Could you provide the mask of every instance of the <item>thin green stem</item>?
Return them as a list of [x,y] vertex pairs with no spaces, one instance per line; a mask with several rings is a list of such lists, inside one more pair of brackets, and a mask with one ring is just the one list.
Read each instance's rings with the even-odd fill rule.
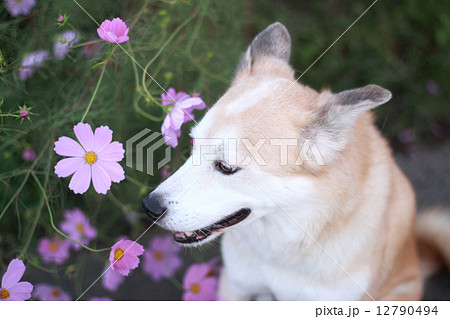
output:
[[125,180],[130,182],[134,184],[139,187],[144,187],[150,189],[155,188],[155,186],[149,186],[144,184],[133,178],[128,175],[125,175]]
[[169,277],[169,279],[174,286],[182,291],[184,290],[184,288],[181,282],[178,280],[173,276]]
[[[25,254],[27,251],[30,244],[41,215],[43,206],[44,204],[44,199],[42,198],[39,204],[39,206],[31,227],[29,233],[28,231],[28,236],[25,243],[22,248],[21,252],[21,256],[25,256]],[[49,148],[49,156],[47,160],[46,172],[45,176],[44,185],[44,189],[46,189],[48,184],[49,178],[50,167],[51,165],[52,153],[53,149]],[[32,174],[36,174],[36,172],[32,171],[31,172]],[[53,137],[52,135],[52,139],[53,141]]]
[[88,105],[86,110],[82,117],[81,122],[85,122],[84,121],[89,111],[96,96],[100,85],[102,81],[104,73],[106,68],[106,64],[104,64],[102,68],[102,70],[93,94]]
[[187,51],[190,52],[192,48],[193,44],[198,37],[199,32],[205,16],[207,12],[207,9],[210,3],[210,0],[205,0],[200,3],[199,6],[201,6],[200,10],[199,19],[198,19],[191,37],[187,46]]
[[68,47],[70,48],[72,43],[78,38],[78,32],[72,24],[68,22],[65,23],[75,32],[75,37],[68,43]]
[[97,43],[104,41],[100,39],[99,39],[97,40],[96,40],[85,42],[78,44],[75,45],[70,48],[72,49],[80,47],[86,46]]
[[159,56],[164,50],[167,46],[174,38],[178,33],[180,31],[195,17],[195,13],[187,19],[175,30],[161,47],[154,57],[150,60],[144,68],[144,71],[142,77],[142,85],[143,89],[149,97],[150,96],[151,96],[150,92],[148,91],[146,86],[145,79],[147,75],[147,71],[150,66]]
[[21,184],[17,190],[14,194],[10,199],[0,214],[0,221],[4,215],[9,207],[12,203],[19,195],[26,183],[30,175],[34,170],[34,168],[37,164],[42,156],[44,152],[47,148],[49,144],[47,144],[42,150],[31,166],[29,170],[27,171],[25,176]]
[[96,253],[110,250],[110,248],[96,249],[91,248],[73,239],[58,229],[55,225],[53,220],[53,216],[52,212],[47,195],[42,185],[37,177],[34,173],[32,173],[32,177],[33,177],[35,181],[43,195],[48,212],[49,213],[50,223],[53,229],[60,235],[68,239],[86,249],[92,252],[96,252]]
[[109,46],[109,51],[106,59],[92,66],[91,69],[94,69],[100,67],[102,65],[106,65],[112,57],[113,51],[115,51],[115,47],[113,50],[113,44],[110,43]]

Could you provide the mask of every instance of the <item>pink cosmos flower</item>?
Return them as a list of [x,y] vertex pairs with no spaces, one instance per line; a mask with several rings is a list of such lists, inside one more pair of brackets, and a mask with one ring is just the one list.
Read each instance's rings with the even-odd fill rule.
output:
[[112,140],[112,131],[106,126],[99,126],[93,134],[90,124],[80,123],[74,126],[74,131],[79,143],[68,137],[64,136],[55,142],[55,151],[58,155],[70,157],[59,161],[55,167],[55,173],[60,177],[65,177],[73,175],[69,184],[69,189],[73,190],[75,194],[81,194],[87,191],[90,185],[92,179],[93,186],[97,193],[104,194],[111,188],[111,182],[118,183],[125,178],[123,168],[117,163],[123,159],[125,152],[121,143]]
[[183,294],[183,300],[188,301],[199,301],[201,300],[208,301],[217,300],[217,293],[218,279],[215,275],[214,271],[215,263],[213,266],[210,261],[209,263],[195,264],[190,267],[187,271],[183,280],[183,286],[185,290]]
[[175,271],[179,269],[182,264],[181,259],[178,254],[181,249],[181,247],[174,242],[170,236],[155,236],[149,243],[150,248],[144,253],[143,271],[151,276],[155,281],[159,281],[163,278],[168,278],[174,275]]
[[69,256],[70,244],[68,240],[55,237],[53,239],[43,238],[40,239],[37,250],[41,257],[45,263],[50,263],[52,262],[58,265],[63,263]]
[[76,33],[72,30],[68,30],[61,34],[57,39],[54,44],[53,51],[54,56],[60,60],[63,60],[70,47],[75,44],[79,41],[79,37],[76,37]]
[[20,15],[28,15],[31,11],[31,9],[35,6],[36,0],[5,0],[5,6],[7,11],[14,17],[16,17]]
[[21,68],[19,71],[19,79],[23,81],[28,78],[32,76],[35,72],[37,68],[43,66],[46,60],[50,59],[50,54],[48,51],[44,50],[40,50],[38,51],[32,52],[25,56],[21,63]]
[[178,138],[181,134],[181,128],[182,124],[194,119],[193,111],[196,109],[202,110],[207,106],[197,93],[192,98],[185,92],[177,92],[171,87],[166,94],[162,93],[162,106],[171,105],[168,110],[169,112],[166,116],[162,125],[162,135],[164,136],[166,144],[175,148],[178,144]]
[[[65,219],[60,225],[62,230],[72,238],[85,245],[88,245],[90,241],[96,237],[97,233],[96,229],[91,226],[88,217],[78,208],[73,208],[75,209],[65,211]],[[81,246],[71,241],[70,242],[71,246],[76,250],[81,249]]]
[[116,18],[111,21],[107,19],[103,21],[101,25],[97,30],[99,37],[103,40],[110,43],[117,43],[119,44],[128,41],[129,39],[128,35],[129,29],[123,21],[119,18]]
[[111,269],[117,271],[121,274],[125,276],[129,274],[130,270],[137,268],[140,261],[138,257],[144,253],[144,249],[142,245],[130,240],[120,240],[112,246],[110,255],[109,259],[111,264]]
[[43,301],[68,301],[72,300],[71,296],[60,288],[59,287],[47,284],[36,284],[34,292],[32,297],[37,298]]
[[110,291],[117,291],[119,286],[122,284],[125,279],[125,277],[118,272],[110,268],[108,270],[108,265],[103,272],[106,270],[106,272],[102,277],[102,284],[104,288]]
[[17,259],[13,259],[9,264],[7,270],[3,276],[0,289],[0,301],[23,301],[28,299],[31,297],[31,293],[33,289],[33,284],[24,281],[20,282],[19,281],[22,277],[24,273],[26,268],[24,264],[21,260]]
[[22,153],[22,159],[27,162],[34,162],[36,158],[36,153],[33,148],[27,148],[29,149],[24,149]]

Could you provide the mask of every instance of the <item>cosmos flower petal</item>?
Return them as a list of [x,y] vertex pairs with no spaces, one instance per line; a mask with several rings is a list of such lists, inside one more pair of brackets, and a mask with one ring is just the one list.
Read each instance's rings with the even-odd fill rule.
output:
[[[109,259],[111,264],[111,268],[116,271],[125,276],[129,274],[130,270],[137,268],[139,261],[138,257],[144,253],[144,249],[142,245],[130,240],[120,240],[112,246]],[[120,249],[123,251],[121,257],[115,260],[115,254],[118,249]]]
[[70,182],[69,185],[69,189],[73,190],[75,194],[81,194],[85,193],[88,189],[90,185],[91,179],[91,168],[89,164],[85,163],[75,172],[75,173],[72,177]]
[[[59,60],[63,60],[65,57],[69,49],[69,43],[71,47],[72,46],[79,41],[79,37],[77,37],[77,34],[72,30],[67,30],[58,37],[54,44],[53,51],[54,56]],[[61,43],[62,39],[66,39],[65,43]]]
[[122,284],[125,279],[125,277],[118,272],[113,270],[114,269],[109,268],[103,276],[102,279],[102,284],[104,288],[110,291],[117,291],[119,286]]
[[58,177],[66,177],[71,175],[81,167],[85,162],[84,158],[80,157],[69,157],[71,158],[66,158],[61,160],[56,164],[55,169],[55,173],[56,173]]
[[188,269],[186,273],[183,281],[183,285],[185,289],[189,289],[190,288],[192,284],[197,283],[205,278],[209,272],[210,272],[211,268],[208,264],[204,263],[202,264],[197,264],[193,265]]
[[111,21],[106,19],[97,30],[99,37],[103,40],[110,43],[122,43],[128,41],[129,37],[127,36],[129,29],[123,21],[119,18],[116,18]]
[[163,106],[173,104],[175,105],[166,116],[161,129],[162,135],[164,136],[166,144],[175,148],[179,144],[177,139],[181,134],[181,126],[186,122],[194,120],[193,110],[198,109],[204,109],[206,105],[196,92],[192,98],[184,92],[176,92],[173,88],[169,88],[167,94],[163,93],[161,95]]
[[179,106],[175,106],[171,113],[169,114],[170,118],[170,122],[171,126],[172,129],[176,130],[180,129],[182,125],[184,122],[185,111],[180,108]]
[[57,154],[63,156],[73,156],[84,157],[86,152],[83,149],[79,143],[72,139],[68,137],[64,136],[62,136],[55,142],[55,146],[54,149]]
[[119,36],[118,38],[117,36],[116,42],[120,44],[121,43],[125,42],[129,40],[129,37],[127,36]]
[[71,300],[71,296],[60,288],[59,287],[47,284],[42,283],[36,285],[33,293],[33,297],[39,299],[43,301],[67,301]]
[[4,0],[6,9],[11,15],[11,16],[16,17],[20,15],[26,15],[30,14],[32,9],[35,5],[36,4],[36,0],[24,0],[20,1],[14,0]]
[[19,282],[12,287],[8,289],[9,293],[20,300],[26,300],[30,298],[31,298],[31,293],[33,289],[33,285],[31,283],[27,282]]
[[112,139],[112,135],[113,133],[111,129],[110,130],[108,126],[101,126],[97,128],[96,129],[94,135],[94,139],[92,151],[96,153],[100,152],[111,143]]
[[102,167],[107,173],[110,177],[112,182],[118,183],[119,182],[125,179],[125,173],[121,165],[116,162],[112,161],[107,161],[100,159],[98,159],[96,164]]
[[99,165],[97,165],[97,163],[92,165],[92,181],[94,188],[98,194],[106,194],[109,189],[110,189],[111,185],[111,180],[109,176],[105,170]]
[[100,159],[108,161],[120,161],[123,159],[125,151],[122,144],[116,141],[111,143],[100,152],[97,154],[99,159]]
[[[67,234],[72,238],[85,245],[89,244],[91,240],[96,238],[97,232],[95,228],[91,226],[89,219],[78,207],[73,209],[65,211],[64,218],[60,225],[61,230]],[[81,246],[71,241],[68,243],[76,250],[81,249]]]
[[2,282],[1,287],[6,289],[10,289],[13,285],[17,284],[23,275],[25,271],[25,267],[24,262],[17,258],[12,260],[8,266],[7,270],[2,279]]
[[73,129],[76,136],[81,145],[87,153],[93,150],[94,139],[94,135],[92,129],[90,125],[86,123],[77,123],[79,124],[75,125]]

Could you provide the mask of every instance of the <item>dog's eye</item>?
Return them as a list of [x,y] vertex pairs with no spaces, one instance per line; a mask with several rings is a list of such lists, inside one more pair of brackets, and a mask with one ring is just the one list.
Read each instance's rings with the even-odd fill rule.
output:
[[239,169],[238,167],[234,167],[226,163],[219,161],[218,160],[215,164],[215,168],[222,173],[227,175],[235,173]]

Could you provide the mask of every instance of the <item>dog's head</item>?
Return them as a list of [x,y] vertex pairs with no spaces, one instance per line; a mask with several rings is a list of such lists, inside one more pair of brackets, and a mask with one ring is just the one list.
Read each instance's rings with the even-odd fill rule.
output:
[[191,156],[179,170],[143,199],[143,205],[149,216],[161,226],[173,232],[176,242],[193,245],[211,240],[227,229],[237,228],[268,216],[275,211],[279,211],[278,203],[301,210],[312,203],[315,193],[317,176],[325,173],[351,140],[357,120],[366,111],[389,100],[391,96],[390,92],[376,85],[372,85],[335,94],[328,91],[318,92],[295,81],[293,69],[289,65],[291,42],[288,31],[281,23],[273,23],[255,38],[242,58],[231,86],[191,132],[194,144]]

